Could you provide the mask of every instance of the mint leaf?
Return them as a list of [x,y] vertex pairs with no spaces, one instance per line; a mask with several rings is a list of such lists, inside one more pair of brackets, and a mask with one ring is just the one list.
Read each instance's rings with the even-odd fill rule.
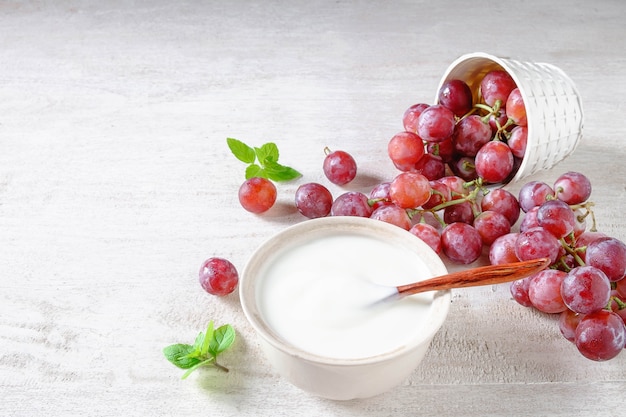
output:
[[255,177],[260,177],[267,178],[267,176],[263,168],[256,164],[250,164],[246,169],[245,176],[246,180]]
[[245,163],[251,164],[255,161],[256,155],[255,150],[241,141],[233,138],[227,138],[227,143],[229,148],[235,157],[241,161]]
[[287,181],[295,179],[300,177],[302,175],[298,171],[290,167],[282,165],[276,162],[266,163],[264,166],[264,170],[268,178],[278,182],[283,181]]
[[176,366],[182,369],[188,369],[196,365],[202,361],[196,357],[190,355],[194,353],[195,349],[194,346],[186,344],[173,344],[163,349],[163,352],[168,361],[169,361]]
[[200,349],[200,355],[206,355],[209,349],[210,343],[213,339],[214,338],[213,321],[211,320],[208,325],[207,328],[206,333],[205,333],[203,342]]
[[231,325],[226,324],[222,326],[215,330],[213,337],[210,343],[209,349],[209,353],[215,357],[230,347],[233,343],[235,339],[235,332]]
[[255,147],[254,150],[255,150],[256,156],[261,165],[265,165],[266,162],[277,162],[279,157],[279,153],[278,148],[276,144],[271,142],[268,142],[259,148]]

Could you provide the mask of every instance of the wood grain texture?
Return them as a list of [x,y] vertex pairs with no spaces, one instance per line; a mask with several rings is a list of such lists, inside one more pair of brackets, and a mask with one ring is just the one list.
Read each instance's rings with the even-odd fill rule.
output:
[[[591,178],[599,230],[626,241],[626,150],[623,118],[626,93],[626,57],[618,47],[626,43],[623,21],[626,4],[618,0],[574,1],[475,2],[371,1],[247,2],[191,1],[102,2],[65,0],[54,2],[2,2],[0,8],[0,416],[214,415],[219,416],[564,415],[616,416],[626,384],[626,353],[605,364],[588,361],[560,336],[554,318],[522,308],[511,301],[506,285],[455,290],[449,318],[437,335],[424,363],[398,388],[377,398],[339,403],[309,397],[280,378],[263,357],[235,294],[219,299],[203,294],[197,282],[198,267],[209,256],[225,256],[241,270],[254,249],[272,234],[303,219],[292,206],[293,192],[303,181],[326,182],[321,171],[324,146],[350,151],[359,163],[359,177],[347,188],[329,187],[335,196],[347,189],[364,191],[396,174],[385,153],[387,140],[401,129],[402,112],[415,102],[432,102],[440,76],[457,56],[476,51],[558,65],[574,80],[584,101],[584,138],[575,153],[552,170],[530,177],[550,182],[566,170],[581,170]],[[243,178],[243,166],[229,154],[224,138],[232,136],[256,145],[272,140],[278,143],[282,161],[304,173],[302,180],[280,185],[278,205],[262,217],[250,215],[238,206],[236,191]],[[191,341],[210,319],[234,324],[239,339],[222,361],[232,369],[227,375],[206,371],[180,381],[181,372],[165,361],[160,350],[169,343]]]

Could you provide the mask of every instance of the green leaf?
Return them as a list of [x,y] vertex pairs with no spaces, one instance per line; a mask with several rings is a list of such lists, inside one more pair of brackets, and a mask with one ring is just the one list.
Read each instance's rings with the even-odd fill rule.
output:
[[276,144],[271,142],[263,144],[260,148],[255,147],[254,149],[256,154],[256,156],[261,165],[265,165],[266,162],[277,162],[279,157],[279,153],[278,148]]
[[248,179],[255,177],[260,177],[267,178],[267,173],[266,175],[265,170],[258,165],[256,164],[250,164],[246,169],[245,174],[245,178]]
[[203,361],[199,361],[198,363],[191,367],[187,369],[187,371],[182,375],[181,379],[186,379],[193,371],[202,366],[213,364],[215,360],[215,356],[210,358]]
[[168,361],[169,361],[176,366],[182,369],[188,369],[198,364],[202,361],[193,355],[195,348],[194,346],[187,344],[174,344],[164,348],[163,352]]
[[241,161],[245,163],[251,164],[255,161],[256,155],[255,150],[241,141],[233,138],[227,138],[227,142],[228,146],[235,157]]
[[264,170],[268,178],[272,180],[277,182],[286,181],[292,180],[300,177],[301,173],[294,169],[290,167],[279,164],[279,163],[274,162],[272,163],[268,163],[264,165]]
[[217,329],[215,331],[209,347],[209,353],[215,357],[222,352],[229,348],[233,343],[235,339],[235,333],[234,329],[231,325],[227,324],[221,326]]
[[213,328],[214,324],[212,320],[208,324],[207,328],[202,345],[200,349],[200,355],[205,356],[207,353],[209,348],[210,342],[213,339],[214,335],[214,330]]
[[194,350],[200,353],[203,343],[205,339],[204,335],[201,331],[197,336],[193,345]]

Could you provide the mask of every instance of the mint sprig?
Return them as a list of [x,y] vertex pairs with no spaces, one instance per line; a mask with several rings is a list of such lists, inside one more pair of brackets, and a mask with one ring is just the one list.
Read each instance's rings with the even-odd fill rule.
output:
[[234,329],[231,325],[226,324],[214,329],[213,321],[210,321],[208,325],[205,333],[200,332],[196,338],[193,345],[187,344],[173,344],[162,349],[166,359],[179,368],[187,370],[182,376],[182,380],[186,378],[195,370],[203,366],[212,366],[228,373],[228,369],[217,362],[217,356],[229,348],[233,343],[235,339],[235,333]]
[[227,143],[229,148],[235,157],[248,165],[245,171],[245,178],[248,179],[255,177],[260,177],[279,182],[292,180],[300,177],[301,173],[291,167],[283,165],[278,162],[279,156],[279,151],[277,145],[272,142],[265,143],[260,147],[252,147],[237,139],[233,138],[227,138]]

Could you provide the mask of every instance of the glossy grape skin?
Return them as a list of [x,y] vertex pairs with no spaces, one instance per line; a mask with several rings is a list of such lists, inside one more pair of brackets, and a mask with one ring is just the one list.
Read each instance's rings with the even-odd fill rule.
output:
[[246,210],[253,213],[258,214],[265,212],[273,206],[277,198],[277,190],[275,185],[269,179],[258,177],[254,177],[245,181],[240,187],[238,192],[238,196],[241,206]]
[[508,117],[513,120],[516,125],[521,126],[527,126],[527,117],[526,110],[521,92],[519,88],[515,88],[510,94],[506,101],[506,112]]
[[369,195],[370,202],[373,210],[383,205],[393,204],[390,199],[389,191],[390,187],[390,182],[382,182],[373,187]]
[[461,178],[457,176],[445,176],[438,180],[447,186],[451,190],[452,199],[456,199],[461,198],[468,195],[470,191],[468,188],[464,187],[465,181]]
[[476,229],[470,225],[462,222],[459,222],[450,224],[444,228],[441,235],[442,249],[445,255],[454,262],[461,264],[469,264],[477,260],[480,256],[482,252],[482,241],[480,235]]
[[425,154],[425,150],[423,142],[417,134],[406,131],[395,134],[390,140],[387,147],[388,155],[395,167],[402,171],[410,171],[415,165]]
[[516,232],[512,232],[499,237],[490,245],[488,257],[491,264],[496,265],[508,263],[519,262],[519,259],[515,253],[515,244],[519,233]]
[[513,155],[518,158],[523,158],[525,155],[527,144],[527,139],[528,131],[526,126],[516,126],[510,131],[510,136],[507,143],[509,146]]
[[597,238],[587,246],[585,257],[586,263],[603,271],[610,281],[618,281],[624,278],[626,271],[626,244],[615,238],[611,237]]
[[587,314],[601,309],[607,306],[611,292],[611,287],[610,282],[604,273],[600,270],[591,266],[580,266],[571,270],[563,282],[561,292],[564,301],[568,308],[576,313]]
[[467,181],[471,181],[479,177],[478,176],[475,166],[475,161],[474,157],[466,156],[461,156],[456,160],[449,164],[451,171],[457,176]]
[[514,225],[520,217],[520,207],[516,197],[510,192],[502,188],[498,188],[487,193],[480,202],[482,211],[492,210],[500,213],[504,215],[512,226]]
[[417,131],[417,123],[419,116],[422,112],[422,111],[427,108],[431,105],[424,103],[418,103],[413,105],[406,109],[403,115],[403,124],[404,130],[409,132],[416,133]]
[[427,153],[415,164],[412,170],[425,176],[429,181],[436,180],[441,178],[445,175],[446,169],[445,164],[441,157]]
[[408,231],[422,240],[438,254],[440,254],[442,250],[441,237],[440,232],[433,226],[429,224],[425,223],[415,223]]
[[530,277],[526,278],[520,279],[511,282],[510,287],[510,292],[512,297],[516,302],[525,307],[532,307],[533,305],[529,297],[529,292]]
[[475,156],[482,147],[492,139],[492,132],[488,123],[483,122],[480,116],[476,115],[471,115],[464,118],[459,122],[457,124],[452,137],[455,149],[459,154],[466,156]]
[[499,70],[494,70],[486,74],[481,81],[480,90],[483,101],[489,106],[493,107],[496,101],[500,100],[504,108],[507,99],[513,89],[516,88],[516,84],[512,77],[505,71]]
[[549,197],[554,196],[554,191],[551,186],[544,182],[538,181],[530,181],[521,186],[518,196],[518,200],[520,207],[524,212],[528,212],[531,208],[542,205]]
[[332,151],[328,150],[323,162],[323,171],[328,180],[334,184],[339,185],[344,185],[349,183],[356,177],[357,171],[357,165],[355,160],[349,153],[340,150]]
[[548,231],[540,227],[535,227],[519,234],[516,241],[516,247],[515,251],[518,258],[523,261],[541,258],[550,258],[552,264],[556,261],[562,248],[558,239]]
[[498,183],[504,181],[512,172],[514,163],[514,159],[510,149],[505,143],[497,141],[491,141],[484,145],[478,152],[475,159],[476,173],[488,183]]
[[431,142],[439,142],[451,136],[454,131],[456,123],[454,113],[442,105],[432,105],[423,111],[418,118],[417,129],[417,133],[424,141]]
[[392,202],[402,208],[406,209],[419,207],[429,200],[432,191],[430,187],[429,180],[424,176],[418,173],[412,172],[402,172],[391,181],[389,193]]
[[470,224],[474,223],[474,211],[471,203],[465,200],[464,202],[446,207],[444,210],[444,216],[443,216],[445,224],[450,224],[456,222],[460,222]]
[[568,274],[560,270],[550,269],[545,269],[532,276],[530,279],[528,292],[530,301],[535,308],[542,312],[551,314],[560,313],[566,310],[567,308],[561,295],[561,284]]
[[446,163],[453,161],[455,154],[454,143],[452,137],[450,137],[439,142],[426,142],[426,149],[427,153],[437,156],[441,157],[442,161]]
[[428,201],[422,205],[422,208],[427,209],[432,209],[443,203],[452,200],[450,188],[442,182],[438,180],[433,181],[428,181],[431,188],[431,195]]
[[368,197],[363,193],[355,191],[351,191],[342,194],[336,198],[331,207],[330,216],[347,216],[370,217],[373,211],[373,210],[369,203]]
[[510,233],[511,229],[511,225],[505,216],[497,212],[488,210],[481,213],[474,219],[473,225],[479,233],[484,244],[488,246],[492,244],[497,238]]
[[562,201],[558,200],[548,200],[539,207],[537,213],[537,219],[538,225],[552,233],[555,237],[560,238],[567,236],[574,231],[576,221],[574,213],[568,205]]
[[233,292],[237,285],[239,278],[238,273],[234,265],[229,261],[223,258],[217,257],[213,257],[206,260],[202,265],[199,271],[199,281],[203,289],[210,294],[218,296],[224,296]]
[[539,207],[533,207],[528,211],[522,219],[519,226],[520,232],[525,232],[531,229],[539,226],[537,218],[537,214]]
[[575,340],[576,345],[581,354],[589,359],[597,361],[605,361],[613,358],[619,354],[624,348],[626,344],[626,328],[623,321],[616,313],[605,310],[600,310],[584,316],[580,321],[576,329]]
[[411,221],[406,210],[399,207],[394,204],[389,204],[376,208],[371,214],[370,218],[386,222],[387,223],[395,225],[408,231],[411,227]]
[[558,177],[555,182],[553,188],[557,198],[570,205],[581,204],[589,199],[592,189],[590,180],[583,174],[571,171],[563,174]]
[[299,212],[304,216],[311,219],[315,218],[324,217],[330,214],[331,207],[333,202],[333,198],[331,192],[323,185],[316,183],[307,183],[299,186],[295,194],[295,205]]
[[456,116],[461,117],[472,109],[473,103],[473,99],[472,92],[467,83],[459,79],[453,79],[444,82],[438,92],[438,103],[451,110]]
[[560,314],[559,319],[559,329],[561,333],[565,338],[571,342],[575,342],[576,329],[581,320],[584,315],[579,314],[567,309]]

